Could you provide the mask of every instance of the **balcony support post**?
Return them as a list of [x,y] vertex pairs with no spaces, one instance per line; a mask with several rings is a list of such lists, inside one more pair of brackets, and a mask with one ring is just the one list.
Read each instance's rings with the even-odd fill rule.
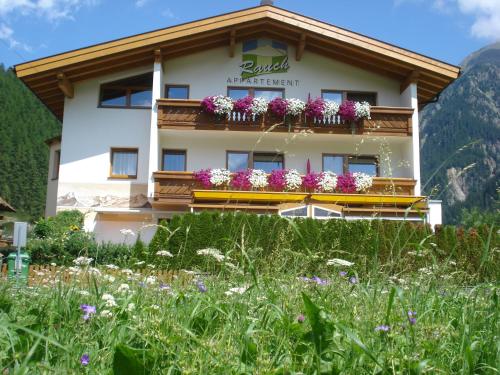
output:
[[159,141],[158,118],[158,108],[157,99],[161,99],[161,91],[163,79],[163,72],[161,50],[155,50],[155,58],[153,68],[152,102],[151,118],[150,125],[149,149],[148,172],[148,187],[147,194],[150,201],[154,200],[155,186],[155,181],[153,175],[153,173],[159,170]]
[[416,82],[411,82],[401,94],[402,105],[413,108],[414,110],[412,117],[412,145],[411,160],[413,168],[413,179],[416,180],[414,195],[421,196],[421,186],[420,163],[420,151],[419,128],[418,95],[417,89],[418,90]]

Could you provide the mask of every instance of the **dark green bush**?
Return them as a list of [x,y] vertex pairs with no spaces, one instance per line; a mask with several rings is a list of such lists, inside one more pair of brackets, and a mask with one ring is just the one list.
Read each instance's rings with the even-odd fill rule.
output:
[[82,229],[84,224],[84,214],[76,210],[72,210],[70,211],[62,211],[55,216],[39,220],[35,225],[33,229],[33,235],[37,238],[58,238],[68,233],[77,231]]

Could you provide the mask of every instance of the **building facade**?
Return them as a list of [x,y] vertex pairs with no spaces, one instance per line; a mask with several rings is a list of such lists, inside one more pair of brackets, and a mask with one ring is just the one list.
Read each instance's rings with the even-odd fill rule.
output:
[[[323,219],[369,219],[412,220],[440,224],[440,203],[421,195],[418,111],[459,75],[459,68],[334,26],[271,6],[266,5],[130,37],[18,65],[15,72],[63,123],[61,138],[48,141],[51,150],[46,215],[53,215],[60,210],[77,209],[86,214],[86,229],[95,233],[98,240],[120,242],[133,240],[122,229],[131,229],[147,242],[152,236],[159,220],[184,212],[207,210],[239,210]],[[274,170],[295,170],[302,175],[329,171],[339,176],[359,172],[372,177],[370,185],[361,191],[322,190],[301,187],[279,191],[270,187],[244,188],[203,186],[192,172],[218,168],[234,173],[251,168],[270,173]],[[250,96],[267,100],[296,98],[305,102],[319,98],[339,104],[347,102],[367,102],[370,106],[370,116],[348,121],[338,115],[320,118],[303,114],[281,117],[269,111],[257,116],[232,111],[222,116],[212,114],[201,105],[204,97],[223,94],[236,100]]]

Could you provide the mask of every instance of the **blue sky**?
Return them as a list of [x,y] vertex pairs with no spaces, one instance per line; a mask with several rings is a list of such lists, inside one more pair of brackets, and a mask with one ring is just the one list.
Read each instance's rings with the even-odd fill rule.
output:
[[[7,66],[85,46],[219,14],[258,5],[261,0],[185,0],[181,1],[147,0],[0,0],[0,62]],[[373,37],[457,65],[470,53],[500,38],[500,0],[275,0],[277,6]]]

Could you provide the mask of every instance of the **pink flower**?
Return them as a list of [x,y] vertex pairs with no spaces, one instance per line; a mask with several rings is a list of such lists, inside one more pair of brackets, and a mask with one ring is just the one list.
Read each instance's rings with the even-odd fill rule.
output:
[[269,102],[269,110],[275,115],[279,117],[284,117],[286,113],[287,107],[287,101],[284,99],[277,97],[279,98],[275,98]]
[[354,102],[350,101],[345,101],[340,105],[338,113],[343,120],[348,121],[354,121],[357,119],[356,112],[356,107]]
[[253,98],[249,96],[247,96],[247,97],[239,99],[234,102],[234,110],[242,114],[250,115],[252,114],[252,110]]
[[197,171],[193,173],[195,179],[200,183],[206,188],[210,188],[212,187],[211,178],[211,170],[209,169],[205,169],[203,170]]
[[202,108],[208,113],[210,114],[214,114],[216,109],[216,107],[214,101],[214,96],[206,96],[201,103]]
[[306,105],[305,113],[307,117],[312,118],[322,119],[324,115],[325,105],[325,101],[321,98],[317,98],[313,100],[309,99]]
[[237,172],[233,177],[231,183],[232,186],[237,189],[244,190],[251,190],[250,176],[252,172],[252,171],[248,169],[246,170]]
[[348,173],[349,174],[343,175],[338,177],[337,182],[337,188],[340,192],[345,193],[355,193],[356,191],[356,185],[355,180],[352,174]]
[[286,186],[286,182],[285,175],[286,175],[287,171],[283,169],[279,170],[273,170],[270,175],[269,178],[269,186],[273,189],[277,191],[282,191],[284,190]]
[[303,177],[303,184],[304,188],[311,190],[315,190],[318,188],[319,180],[320,175],[314,172],[310,172]]

